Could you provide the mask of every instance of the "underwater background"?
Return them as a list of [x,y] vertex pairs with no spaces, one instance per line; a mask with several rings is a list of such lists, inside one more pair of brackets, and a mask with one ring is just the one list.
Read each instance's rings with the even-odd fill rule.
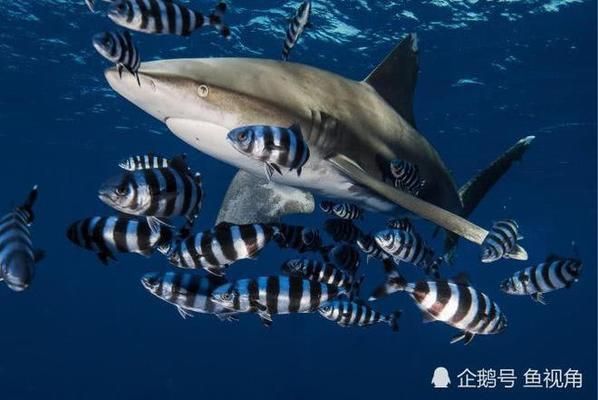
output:
[[[403,310],[397,334],[384,326],[344,329],[316,314],[275,317],[273,327],[265,329],[254,315],[242,316],[239,323],[224,323],[207,314],[183,321],[174,307],[153,297],[139,283],[142,274],[171,268],[161,256],[118,255],[119,262],[103,267],[93,253],[74,247],[65,237],[67,225],[86,216],[114,214],[96,198],[99,183],[118,172],[117,162],[127,156],[152,151],[172,155],[187,152],[190,166],[202,173],[206,195],[196,229],[211,228],[235,169],[193,150],[167,131],[166,127],[115,94],[102,76],[109,64],[90,46],[93,33],[116,28],[107,18],[90,13],[83,1],[0,1],[0,168],[3,180],[1,215],[23,200],[34,182],[41,188],[32,233],[35,245],[47,251],[30,290],[18,294],[0,285],[0,399],[131,399],[232,398],[289,399],[438,398],[585,399],[596,399],[596,245],[596,1],[573,0],[470,1],[417,1],[313,0],[312,29],[304,34],[289,60],[322,68],[356,80],[363,79],[408,31],[419,35],[420,67],[414,110],[419,131],[435,146],[459,186],[523,136],[537,136],[529,151],[484,199],[470,220],[486,227],[499,218],[517,219],[531,260],[480,264],[478,247],[462,240],[454,264],[441,270],[449,276],[466,270],[474,285],[499,303],[510,323],[501,335],[479,336],[468,346],[448,344],[456,330],[440,323],[423,324],[421,313],[407,295],[394,295],[378,303],[384,311]],[[134,34],[143,59],[240,56],[279,59],[287,21],[299,4],[295,1],[234,1],[230,1],[226,19],[233,33],[228,41],[209,29],[185,38]],[[581,280],[570,289],[547,294],[545,307],[528,298],[501,294],[497,283],[519,269],[541,261],[550,253],[572,257],[574,240],[585,264]],[[523,389],[522,373],[528,369],[580,369],[584,378],[582,389]],[[513,368],[520,378],[514,389],[459,389],[457,375],[465,369]],[[296,255],[269,245],[256,261],[241,261],[228,272],[232,278],[278,273],[281,261]],[[450,388],[438,391],[430,384],[435,367],[446,366],[453,382]],[[284,221],[320,228],[326,217],[317,211],[312,215],[292,216]],[[382,267],[370,262],[364,293],[383,280]],[[381,227],[386,219],[370,213],[360,225],[365,232]],[[213,1],[197,0],[190,3],[199,10],[213,7]],[[431,240],[431,225],[417,220],[417,227]],[[415,269],[405,269],[409,279],[419,278]],[[440,249],[440,238],[431,243]]]

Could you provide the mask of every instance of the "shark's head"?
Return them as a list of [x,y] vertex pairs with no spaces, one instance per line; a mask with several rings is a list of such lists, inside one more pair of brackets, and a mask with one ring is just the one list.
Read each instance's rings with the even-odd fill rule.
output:
[[276,109],[277,105],[268,103],[264,98],[273,90],[262,86],[259,67],[253,66],[244,67],[242,59],[181,59],[179,60],[166,60],[143,63],[139,71],[140,85],[132,74],[124,74],[120,78],[116,68],[111,68],[105,71],[106,78],[112,88],[125,98],[165,124],[173,133],[193,147],[213,157],[238,167],[255,171],[261,173],[263,165],[242,155],[227,141],[227,134],[232,130],[241,126],[267,124],[283,126],[293,119]]

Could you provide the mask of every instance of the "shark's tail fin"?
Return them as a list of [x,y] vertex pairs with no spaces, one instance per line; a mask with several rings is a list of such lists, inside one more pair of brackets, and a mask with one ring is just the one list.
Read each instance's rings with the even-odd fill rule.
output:
[[[465,217],[469,216],[488,192],[509,169],[515,161],[519,161],[527,150],[535,138],[534,136],[528,136],[520,140],[495,160],[485,169],[481,171],[460,188],[458,192],[463,205],[463,212],[461,216]],[[451,260],[458,241],[458,236],[448,232],[445,242],[445,258],[448,262]]]

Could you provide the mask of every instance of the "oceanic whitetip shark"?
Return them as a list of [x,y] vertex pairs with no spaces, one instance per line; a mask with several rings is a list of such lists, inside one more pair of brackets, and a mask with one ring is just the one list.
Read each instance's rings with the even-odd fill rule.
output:
[[[107,69],[105,76],[113,89],[138,107],[163,122],[177,136],[194,148],[241,170],[232,182],[221,209],[219,219],[234,223],[267,222],[289,213],[310,212],[314,209],[312,193],[331,198],[348,200],[371,210],[389,213],[405,209],[469,240],[481,244],[489,232],[465,219],[492,186],[526,150],[533,137],[522,139],[484,170],[458,190],[447,168],[434,148],[416,129],[412,107],[418,69],[417,36],[409,33],[364,81],[355,81],[307,65],[264,59],[232,58],[176,59],[143,63],[139,71],[140,86],[135,78],[125,74],[121,78],[115,68]],[[226,140],[227,133],[234,128],[246,125],[270,125],[287,127],[299,123],[311,154],[300,177],[293,173],[273,176],[273,183],[266,184],[262,164],[239,153]],[[417,165],[426,184],[417,197],[396,189],[386,181],[386,170],[390,160],[401,159]]]

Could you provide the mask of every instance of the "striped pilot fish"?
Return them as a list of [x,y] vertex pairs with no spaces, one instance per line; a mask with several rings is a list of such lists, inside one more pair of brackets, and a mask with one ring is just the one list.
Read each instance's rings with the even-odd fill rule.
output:
[[509,259],[524,260],[528,260],[528,254],[521,246],[516,243],[524,238],[518,232],[519,227],[516,221],[512,220],[502,220],[494,223],[488,234],[482,243],[481,256],[481,261],[485,263],[493,262],[503,258]]
[[133,41],[130,33],[126,30],[122,32],[105,32],[94,35],[92,41],[94,47],[103,57],[116,64],[119,76],[121,76],[124,68],[130,73],[136,77],[138,85],[141,86],[138,73],[141,62],[139,52]]
[[301,313],[316,312],[321,305],[341,295],[345,295],[346,291],[341,287],[325,284],[295,276],[265,276],[256,278],[244,279],[225,284],[215,289],[210,297],[212,301],[232,311],[239,312],[250,312],[257,313],[264,325],[269,327],[272,323],[272,316],[278,314]]
[[34,220],[33,206],[37,198],[38,192],[37,185],[35,185],[24,203],[7,214],[0,219],[0,280],[3,280],[10,289],[17,292],[23,291],[29,287],[33,279],[35,271],[35,264],[40,261],[44,256],[44,252],[40,250],[34,250],[33,247],[29,228]]
[[388,274],[386,284],[375,290],[370,300],[375,300],[387,294],[399,291],[404,291],[408,293],[423,312],[425,322],[441,321],[462,331],[451,340],[451,344],[463,340],[466,345],[477,335],[500,334],[507,326],[507,320],[499,306],[486,295],[471,286],[464,274],[459,275],[453,280],[442,280],[420,281],[413,283],[409,283],[395,270]]
[[339,203],[334,205],[332,209],[332,213],[339,218],[347,220],[352,220],[361,219],[363,216],[364,210],[356,205],[351,203]]
[[426,274],[438,277],[438,268],[441,258],[437,260],[434,257],[434,252],[417,233],[394,229],[388,229],[378,232],[375,236],[375,240],[379,247],[389,255],[394,258],[395,263],[406,262],[413,264],[424,269]]
[[392,218],[387,221],[387,227],[391,229],[398,229],[410,232],[416,231],[410,219],[408,218]]
[[154,272],[146,273],[141,279],[142,285],[151,293],[162,300],[175,306],[182,318],[192,317],[193,313],[212,314],[221,320],[233,321],[237,318],[227,309],[211,301],[210,297],[214,289],[227,282],[225,279],[212,276],[201,276],[196,274],[180,272],[169,272],[163,273]]
[[230,29],[221,20],[228,6],[223,2],[218,3],[210,15],[205,15],[198,11],[192,10],[172,0],[114,0],[108,12],[108,16],[114,23],[130,30],[152,34],[169,34],[181,36],[188,36],[198,29],[209,25],[215,27],[224,38],[230,36]]
[[166,168],[170,165],[170,161],[168,158],[158,155],[151,153],[147,153],[149,154],[132,156],[124,160],[119,163],[119,167],[125,170],[130,171],[145,170],[149,169]]
[[398,322],[401,312],[397,311],[387,316],[380,313],[374,310],[367,304],[360,301],[340,300],[334,300],[320,306],[318,310],[323,317],[329,320],[334,321],[342,327],[349,327],[353,326],[364,327],[370,326],[379,323],[385,323],[389,325],[394,332],[399,331]]
[[321,202],[320,200],[319,206],[322,211],[327,214],[333,215],[333,208],[336,204],[335,202],[327,200],[322,200]]
[[122,216],[96,217],[86,218],[72,223],[67,230],[67,238],[76,245],[95,252],[101,262],[106,266],[110,260],[116,261],[115,253],[135,253],[148,256],[161,246],[169,244],[173,239],[173,232],[171,228],[162,224],[151,224],[145,217]]
[[303,258],[304,259],[294,259],[288,260],[282,264],[281,271],[286,274],[292,276],[299,276],[311,280],[330,285],[338,286],[343,288],[348,292],[355,290],[358,283],[354,278],[354,275],[338,268],[334,265],[330,263],[324,263],[316,260]]
[[297,176],[301,175],[302,168],[308,160],[310,155],[309,148],[303,137],[299,124],[294,124],[288,128],[262,125],[245,126],[233,129],[227,134],[227,141],[239,152],[253,159],[263,162],[267,179],[270,180],[275,171],[282,176],[281,167],[290,170],[296,170]]
[[290,19],[286,34],[282,52],[282,58],[284,61],[288,60],[289,54],[291,50],[296,44],[298,41],[300,36],[305,29],[310,26],[309,20],[311,12],[311,1],[308,0],[303,2],[298,8],[294,17]]
[[322,248],[321,254],[325,261],[334,265],[352,274],[356,272],[359,266],[360,258],[359,251],[352,245],[345,243],[339,243],[339,244]]
[[201,207],[203,194],[201,178],[199,173],[192,175],[183,157],[177,156],[171,160],[168,167],[164,168],[144,169],[132,171],[125,171],[120,175],[112,178],[103,184],[99,191],[99,198],[105,203],[118,211],[132,215],[150,217],[150,223],[156,223],[156,218],[170,218],[183,215],[191,223],[195,220]]
[[542,294],[563,288],[569,288],[574,283],[578,281],[582,268],[582,264],[579,259],[569,258],[564,258],[553,255],[551,255],[542,263],[517,272],[511,277],[502,281],[500,287],[503,292],[514,295],[529,295],[536,301],[542,304],[546,304]]
[[376,242],[375,238],[371,235],[366,235],[364,234],[357,239],[356,243],[360,250],[365,254],[367,258],[368,263],[371,258],[377,259],[383,261],[391,259],[391,256],[386,253]]
[[320,251],[322,244],[320,233],[317,229],[309,228],[301,226],[284,224],[281,223],[277,224],[272,224],[279,229],[280,235],[276,236],[275,239],[278,245],[282,248],[290,248],[302,253],[309,251]]
[[222,222],[213,228],[188,237],[171,248],[160,249],[168,258],[170,263],[181,268],[197,269],[202,268],[214,275],[222,276],[230,264],[242,259],[251,259],[256,257],[259,251],[263,249],[270,241],[281,233],[276,226],[265,224],[254,224],[238,225]]
[[420,190],[425,186],[425,180],[421,179],[419,175],[419,168],[415,164],[402,160],[393,160],[390,164],[390,172],[394,180],[394,186],[399,189],[412,194],[418,197]]
[[345,220],[336,218],[332,218],[325,221],[324,226],[327,233],[331,236],[334,241],[339,242],[356,243],[357,239],[363,235],[360,229],[350,220]]

